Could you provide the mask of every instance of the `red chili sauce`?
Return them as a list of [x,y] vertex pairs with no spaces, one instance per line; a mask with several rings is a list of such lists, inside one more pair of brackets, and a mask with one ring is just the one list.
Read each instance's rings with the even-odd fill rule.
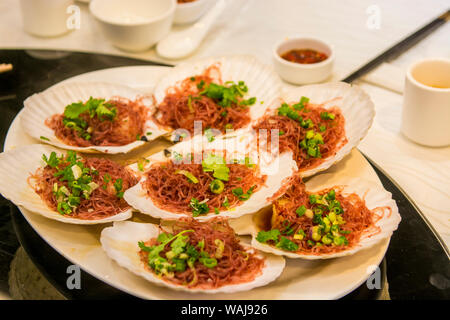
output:
[[327,55],[321,52],[311,49],[293,49],[281,55],[282,58],[288,61],[296,63],[305,64],[311,64],[320,62],[325,60],[329,57]]

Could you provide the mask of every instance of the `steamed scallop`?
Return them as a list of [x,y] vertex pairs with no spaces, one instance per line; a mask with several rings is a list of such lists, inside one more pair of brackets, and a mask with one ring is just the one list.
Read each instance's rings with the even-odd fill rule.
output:
[[[147,259],[142,259],[140,253],[144,243],[149,240],[156,238],[164,232],[156,225],[126,221],[115,222],[113,226],[103,229],[100,239],[103,249],[109,257],[122,267],[154,284],[161,286],[165,286],[175,290],[179,290],[191,292],[214,293],[222,292],[227,293],[250,290],[257,287],[265,285],[275,280],[283,271],[285,264],[285,260],[281,257],[256,251],[248,245],[240,243],[247,253],[253,253],[257,259],[263,260],[263,264],[261,268],[250,281],[243,281],[239,283],[226,284],[216,287],[195,287],[190,286],[186,283],[182,284],[172,282],[165,280],[165,276],[173,277],[173,273],[178,271],[172,271],[157,275],[149,268]],[[171,264],[163,259],[161,263]],[[196,251],[202,250],[198,245]],[[190,253],[181,253],[180,256],[183,254],[187,256]],[[183,259],[187,259],[187,257],[180,257]],[[208,267],[212,268],[215,266],[211,265]],[[189,268],[187,267],[184,262],[184,267]]]
[[280,105],[275,106],[264,117],[260,118],[253,128],[257,131],[253,134],[260,134],[266,132],[270,133],[274,130],[279,130],[275,134],[279,139],[280,150],[287,149],[292,150],[302,176],[307,177],[326,169],[346,156],[364,138],[372,124],[374,116],[374,106],[368,95],[359,87],[343,83],[326,83],[328,84],[309,85],[296,88],[286,88],[282,96],[284,102]]
[[[256,153],[254,149],[246,150],[239,150],[239,146],[245,146],[247,136],[226,136],[218,137],[210,143],[207,138],[202,136],[196,137],[178,144],[171,148],[155,154],[141,162],[140,166],[135,164],[131,168],[144,174],[139,183],[125,192],[124,198],[131,206],[145,214],[164,219],[176,219],[184,217],[193,217],[200,220],[212,219],[216,216],[227,217],[236,217],[255,212],[270,203],[272,197],[282,188],[286,181],[297,169],[291,153],[287,152],[276,156],[264,152]],[[203,190],[196,199],[188,197],[178,182],[171,182],[174,178],[185,186],[195,191]],[[251,182],[239,176],[233,177],[234,168],[229,169],[232,165],[237,167],[255,181],[255,185],[247,185]],[[185,204],[185,210],[177,210],[167,202],[172,202],[173,198]],[[227,177],[223,177],[219,172],[223,169],[230,172]],[[157,189],[154,194],[149,194],[149,185]],[[218,199],[222,199],[216,207],[210,204]],[[212,159],[223,159],[216,163],[208,163]],[[157,176],[159,172],[164,172],[166,178]],[[212,190],[217,184],[221,189],[217,191]],[[229,199],[223,194],[232,194]],[[185,167],[181,168],[184,163],[188,163]],[[156,187],[154,182],[158,178]],[[148,182],[149,177],[153,180]],[[164,199],[161,194],[166,195]],[[225,204],[229,201],[230,205]]]
[[154,91],[154,95],[157,107],[155,117],[160,124],[172,130],[183,129],[195,134],[195,122],[200,122],[203,130],[211,128],[224,132],[229,128],[235,129],[249,128],[254,120],[262,116],[268,108],[279,103],[281,88],[281,81],[272,68],[261,63],[255,57],[242,55],[233,55],[216,58],[210,58],[192,62],[180,64],[161,78]]
[[[397,228],[401,218],[396,204],[391,194],[377,184],[363,179],[348,178],[344,176],[337,177],[330,174],[325,174],[314,177],[306,183],[306,189],[308,195],[303,196],[308,201],[313,201],[308,196],[322,194],[326,205],[330,205],[331,201],[327,198],[331,193],[338,192],[344,197],[351,197],[344,201],[357,201],[356,195],[362,200],[366,208],[355,214],[354,220],[363,219],[363,213],[367,208],[370,213],[371,223],[366,225],[361,221],[361,230],[357,231],[360,237],[348,245],[346,238],[354,231],[347,231],[345,209],[344,213],[330,214],[325,215],[326,209],[324,209],[321,219],[315,220],[317,212],[296,205],[291,209],[294,216],[300,216],[305,221],[310,220],[313,225],[305,230],[287,222],[283,224],[278,223],[284,218],[276,209],[290,202],[286,197],[277,198],[278,205],[251,216],[247,216],[230,221],[230,224],[238,234],[252,234],[252,246],[262,251],[293,258],[298,258],[311,260],[336,258],[354,254],[359,251],[373,246],[385,238],[389,238]],[[284,228],[274,228],[273,224],[282,225]],[[302,249],[303,243],[307,243],[308,250]],[[297,192],[299,198],[303,192]],[[283,237],[288,240],[280,241]],[[321,248],[328,248],[322,251]]]
[[[57,161],[57,158],[67,153],[47,145],[36,144],[26,146],[8,151],[0,154],[0,173],[2,177],[0,184],[0,193],[6,198],[10,200],[16,205],[48,218],[62,222],[76,224],[92,224],[107,223],[113,221],[125,220],[131,217],[132,211],[130,207],[122,200],[115,214],[100,218],[85,219],[73,217],[71,213],[61,208],[62,213],[51,208],[35,190],[37,182],[33,175],[39,170],[48,165],[43,159],[44,154],[49,162]],[[74,194],[69,191],[67,187],[63,187],[59,184],[50,186],[49,193],[57,194],[59,192],[64,199],[69,196]],[[92,181],[86,184],[86,199],[93,195],[95,189],[103,187]],[[71,169],[75,178],[83,176],[82,168],[75,164]],[[79,201],[83,195],[77,199],[71,197],[71,201]],[[108,183],[106,193],[110,188],[113,183]],[[89,168],[88,170],[92,169],[92,173],[96,168]],[[113,185],[111,192],[115,192]],[[70,211],[74,212],[72,206]],[[119,184],[127,183],[124,181]],[[102,205],[100,202],[96,205]],[[54,156],[50,155],[54,152]]]
[[[70,82],[55,86],[27,98],[24,102],[24,109],[21,115],[21,124],[24,131],[32,137],[43,143],[47,143],[62,148],[84,152],[126,153],[144,144],[141,140],[150,141],[167,132],[152,121],[153,103],[150,97],[145,96],[142,92],[123,85],[96,82],[88,83],[74,83]],[[114,134],[124,136],[116,141],[97,144],[89,143],[93,138],[92,128],[82,123],[83,119],[78,118],[73,121],[67,117],[63,119],[62,129],[77,137],[84,144],[69,143],[69,140],[64,141],[62,136],[57,137],[54,128],[49,128],[48,121],[57,115],[63,115],[67,106],[71,105],[75,107],[81,103],[86,105],[90,101],[102,101],[94,112],[90,111],[90,117],[98,117],[100,123],[97,127],[102,128],[109,122],[114,122]],[[140,116],[137,121],[132,121],[136,118],[133,114],[120,116],[117,111],[118,107],[113,103],[121,103],[125,105],[124,110],[129,110],[128,104],[138,104]],[[98,141],[108,139],[110,135],[106,134],[105,138],[99,137]],[[114,102],[108,105],[110,101]]]

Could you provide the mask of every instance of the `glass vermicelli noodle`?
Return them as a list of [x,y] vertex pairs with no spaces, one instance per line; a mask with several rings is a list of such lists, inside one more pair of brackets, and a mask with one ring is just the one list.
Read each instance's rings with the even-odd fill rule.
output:
[[[279,230],[281,235],[296,244],[291,251],[303,254],[326,254],[344,251],[357,245],[363,235],[370,237],[380,232],[380,228],[375,223],[385,215],[391,213],[391,207],[380,207],[368,209],[364,200],[355,193],[344,194],[342,185],[312,193],[305,191],[305,187],[299,175],[295,175],[291,186],[282,197],[273,202],[272,214],[268,230]],[[331,218],[333,209],[326,209],[333,202],[341,209]],[[312,198],[322,200],[314,200],[326,205],[312,204]],[[340,241],[333,243],[333,237]],[[324,237],[329,238],[328,242],[324,241]],[[332,194],[332,199],[327,198]],[[314,238],[317,231],[318,237]],[[311,210],[309,216],[307,210]],[[268,244],[274,244],[271,240]]]
[[88,111],[79,115],[79,119],[86,122],[89,129],[90,139],[83,138],[78,132],[64,123],[64,114],[56,114],[46,120],[45,124],[55,132],[55,136],[67,144],[80,147],[99,146],[123,146],[138,140],[144,133],[144,127],[148,117],[148,108],[138,99],[134,101],[124,98],[116,97],[106,102],[117,109],[117,114],[112,120],[106,119],[101,119],[97,116],[91,117]]
[[192,135],[194,132],[194,121],[201,121],[203,130],[210,128],[217,129],[224,133],[228,129],[238,129],[243,127],[250,123],[250,112],[248,106],[239,104],[238,100],[225,107],[221,106],[213,99],[205,95],[201,94],[202,90],[198,86],[206,87],[213,82],[222,85],[220,70],[218,65],[212,65],[205,70],[202,74],[187,78],[182,81],[178,84],[167,89],[165,98],[158,106],[158,110],[154,117],[155,122],[162,126],[169,127],[173,129],[187,129]]
[[[99,174],[92,175],[93,181],[99,186],[90,194],[89,199],[82,198],[79,204],[68,217],[89,220],[94,220],[106,218],[117,214],[130,208],[123,198],[117,196],[117,191],[114,186],[114,182],[121,178],[122,189],[125,190],[135,185],[138,181],[137,177],[130,171],[124,167],[110,160],[101,158],[87,158],[82,160],[86,168],[94,168]],[[51,209],[57,211],[58,201],[54,191],[55,184],[59,187],[64,186],[68,189],[68,182],[59,180],[54,174],[59,170],[48,165],[40,168],[33,174],[31,174],[28,181],[35,191],[45,202]],[[64,168],[69,163],[62,163],[59,169]],[[105,184],[105,176],[109,176],[109,181]]]
[[[291,150],[294,154],[294,158],[301,172],[318,166],[323,160],[332,156],[347,142],[345,134],[345,120],[342,114],[338,108],[326,109],[318,105],[307,104],[305,109],[298,112],[303,120],[311,120],[313,124],[310,128],[305,129],[300,126],[299,122],[283,115],[268,115],[262,118],[253,128],[258,132],[262,129],[267,130],[267,142],[270,147],[271,135],[271,130],[278,130],[279,134],[279,149],[280,153]],[[321,157],[312,157],[308,155],[307,150],[300,147],[300,143],[305,139],[306,135],[309,130],[313,130],[321,135],[324,143],[319,145]],[[321,114],[325,112],[335,115],[332,121],[322,119]],[[321,126],[326,129],[321,131]],[[263,145],[266,142],[262,141]]]
[[[163,280],[174,284],[191,288],[212,289],[221,287],[225,285],[238,284],[253,281],[256,277],[260,275],[264,266],[264,259],[257,257],[255,249],[247,249],[241,245],[239,239],[226,220],[220,218],[216,218],[207,222],[199,222],[195,220],[183,218],[177,221],[173,227],[171,234],[176,235],[184,231],[187,238],[187,246],[192,246],[202,256],[207,257],[215,262],[214,266],[206,266],[201,262],[201,258],[196,260],[190,267],[188,266],[182,271],[175,271],[167,275],[162,275]],[[152,268],[148,266],[149,262],[148,252],[141,250],[139,254],[143,263],[146,265],[150,272],[154,272]],[[169,243],[164,248],[159,255],[163,260],[167,258],[166,254],[173,249]],[[145,244],[151,248],[159,243],[156,237],[145,242]],[[189,248],[184,252],[189,252]]]
[[[178,213],[187,213],[191,212],[190,202],[192,198],[196,199],[201,203],[206,203],[211,213],[215,208],[219,210],[227,210],[238,205],[242,202],[233,192],[234,189],[241,188],[243,192],[256,191],[265,183],[266,177],[257,175],[257,167],[250,168],[244,164],[229,164],[225,165],[229,168],[229,176],[228,181],[223,181],[224,188],[222,192],[217,194],[211,191],[211,184],[215,179],[212,172],[205,172],[201,164],[192,164],[176,163],[172,161],[153,164],[145,174],[146,179],[143,184],[144,190],[146,190],[148,195],[157,206],[165,210]],[[188,172],[194,176],[199,182],[193,183],[184,174],[177,174],[177,172]]]

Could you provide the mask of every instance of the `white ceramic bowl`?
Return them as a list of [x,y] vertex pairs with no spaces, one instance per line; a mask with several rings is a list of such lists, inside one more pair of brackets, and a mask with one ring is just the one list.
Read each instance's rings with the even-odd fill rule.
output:
[[182,3],[177,3],[174,20],[174,24],[187,24],[192,23],[198,20],[207,10],[211,4],[211,0],[196,0],[192,2]]
[[[293,84],[308,84],[321,82],[329,78],[332,72],[334,57],[332,46],[319,39],[310,37],[289,37],[275,45],[273,52],[273,60],[275,69],[282,79]],[[293,49],[312,49],[324,53],[329,57],[325,60],[317,63],[309,64],[303,64],[291,62],[281,58],[281,55]]]
[[177,2],[176,0],[92,0],[89,5],[90,11],[99,23],[101,29],[106,38],[114,45],[119,48],[128,51],[142,51],[148,49],[168,34],[172,24]]

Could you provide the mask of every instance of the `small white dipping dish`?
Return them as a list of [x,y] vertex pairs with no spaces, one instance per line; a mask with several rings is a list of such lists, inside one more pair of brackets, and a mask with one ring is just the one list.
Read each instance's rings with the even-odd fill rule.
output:
[[174,20],[174,24],[189,24],[194,22],[198,20],[207,10],[211,4],[211,0],[195,0],[191,2],[181,3],[177,3]]
[[[334,60],[334,54],[332,46],[319,39],[310,37],[289,37],[275,45],[273,52],[273,59],[275,69],[282,79],[293,84],[306,84],[322,82],[331,76]],[[326,54],[328,58],[318,63],[306,64],[291,62],[284,59],[280,56],[294,49],[298,50],[305,49],[312,49]]]
[[152,46],[168,34],[172,25],[175,10],[178,0],[92,0],[89,6],[91,14],[96,18],[104,35],[114,46],[127,51],[144,51]]

